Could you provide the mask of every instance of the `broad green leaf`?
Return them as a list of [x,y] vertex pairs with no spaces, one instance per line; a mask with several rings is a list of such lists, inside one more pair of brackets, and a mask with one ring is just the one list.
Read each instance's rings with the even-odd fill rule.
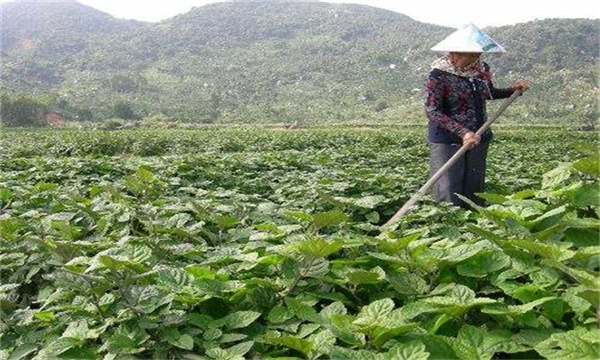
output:
[[597,152],[595,155],[584,158],[577,161],[573,164],[573,168],[585,174],[590,175],[596,178],[596,179],[600,178],[600,157]]
[[149,168],[140,166],[137,170],[135,174],[139,179],[145,182],[152,182],[155,178],[155,176]]
[[580,248],[581,247],[594,246],[598,244],[598,240],[599,234],[598,230],[592,229],[587,229],[569,228],[564,231],[565,238],[565,242],[573,243],[576,247]]
[[597,329],[589,330],[582,328],[578,328],[567,332],[552,334],[549,339],[539,343],[534,348],[539,354],[548,359],[573,360],[595,360],[600,358],[600,330]]
[[557,299],[546,302],[543,306],[543,315],[547,318],[554,321],[556,323],[561,323],[564,315],[567,310],[565,301],[561,298],[562,299]]
[[309,340],[314,346],[313,350],[311,354],[315,357],[319,354],[323,354],[329,351],[330,348],[334,345],[336,341],[336,337],[329,329],[324,329],[320,331],[309,336],[307,340]]
[[476,195],[481,198],[487,201],[488,203],[493,204],[502,204],[508,200],[505,196],[499,194],[491,193],[477,193]]
[[309,323],[305,323],[300,325],[299,330],[294,335],[301,338],[305,338],[312,334],[316,331],[321,328],[321,324]]
[[282,323],[290,319],[294,316],[294,312],[291,310],[283,306],[277,306],[272,308],[268,315],[268,318],[269,322],[276,324]]
[[581,297],[571,292],[568,291],[562,294],[561,299],[565,301],[571,308],[576,315],[580,317],[582,316],[591,308],[592,304]]
[[398,293],[406,295],[420,295],[425,293],[429,290],[429,286],[425,279],[413,272],[410,272],[406,270],[400,269],[395,273],[388,275],[388,280],[390,284]]
[[432,296],[421,300],[422,303],[430,304],[435,308],[436,307],[443,313],[453,316],[460,316],[473,307],[498,303],[494,299],[483,297],[476,297],[474,291],[464,285],[456,284],[447,284],[449,285],[440,286],[434,290],[431,294],[436,294],[442,291],[447,293],[445,296]]
[[174,294],[169,294],[167,295],[157,290],[157,288],[153,286],[135,286],[130,288],[128,294],[128,301],[132,302],[138,310],[148,314],[153,312],[159,307],[169,303],[173,300]]
[[426,334],[426,335],[415,336],[416,340],[422,343],[426,346],[426,351],[429,352],[429,359],[434,360],[440,360],[459,359],[450,344],[456,340],[456,338],[448,338],[437,335]]
[[81,340],[73,338],[61,337],[51,342],[47,346],[43,347],[37,355],[32,359],[38,360],[55,359],[59,355],[74,347],[77,347],[81,345]]
[[428,360],[430,354],[426,350],[425,345],[419,342],[415,341],[416,342],[410,342],[406,344],[397,344],[392,347],[386,355],[385,358],[387,360]]
[[108,339],[108,341],[103,345],[109,352],[117,354],[134,354],[139,353],[145,350],[143,345],[150,337],[145,331],[140,328],[139,324],[122,324]]
[[554,269],[547,267],[543,267],[538,270],[530,269],[534,271],[532,271],[528,274],[531,280],[534,284],[539,286],[543,288],[544,287],[551,287],[558,283],[561,279],[560,273]]
[[410,324],[404,324],[380,331],[376,331],[374,336],[373,343],[376,347],[381,348],[390,340],[398,336],[409,332],[419,327],[419,323],[412,323]]
[[189,273],[182,269],[178,268],[164,267],[157,270],[157,284],[176,291],[182,289],[182,288],[190,285],[192,280]]
[[251,350],[254,345],[254,341],[248,341],[246,342],[240,343],[228,348],[224,349],[226,353],[232,356],[237,356],[241,357]]
[[246,327],[252,323],[261,316],[261,312],[249,311],[238,311],[230,314],[214,322],[214,325],[218,327],[225,326],[229,329],[233,329]]
[[552,260],[548,260],[547,263],[557,269],[567,274],[582,284],[596,291],[600,291],[600,283],[598,283],[597,275],[591,272],[584,269],[580,269],[573,267],[569,267],[558,261]]
[[526,199],[534,197],[537,193],[537,191],[532,189],[526,189],[517,192],[511,195],[511,198],[519,200]]
[[546,212],[530,222],[535,225],[531,230],[537,232],[549,228],[559,223],[562,218],[567,214],[567,208],[563,205]]
[[366,220],[373,224],[378,224],[380,220],[379,212],[378,214],[376,211],[373,211],[368,213],[365,216]]
[[286,211],[284,214],[287,216],[291,217],[302,222],[312,222],[314,218],[313,217],[312,215],[303,212],[297,211]]
[[331,359],[340,360],[393,360],[386,356],[386,354],[377,353],[373,351],[365,350],[353,350],[336,346],[334,346],[331,351],[330,354]]
[[549,339],[551,335],[555,333],[560,332],[560,330],[554,329],[539,328],[537,329],[526,329],[522,330],[518,333],[512,334],[511,339],[519,344],[525,345],[529,348],[533,348],[539,343]]
[[295,316],[302,320],[319,323],[321,318],[313,307],[307,304],[306,304],[299,300],[294,298],[289,297],[284,300],[289,308],[294,312]]
[[304,276],[316,278],[320,278],[326,275],[329,271],[329,262],[324,258],[319,258],[314,260],[310,263],[310,267],[305,270]]
[[7,188],[2,187],[1,189],[0,187],[0,207],[2,207],[6,205],[14,196],[14,192],[11,190]]
[[528,240],[511,239],[505,242],[518,248],[524,249],[534,254],[542,256],[544,258],[561,262],[567,260],[571,258],[575,255],[574,251],[566,249],[565,246],[554,244],[546,244],[539,242],[535,242]]
[[364,346],[366,342],[365,339],[365,335],[361,333],[357,333],[352,325],[353,317],[347,315],[337,314],[332,314],[328,319],[330,323],[328,327],[333,334],[340,340],[348,344],[353,345]]
[[484,339],[486,334],[484,330],[470,325],[464,325],[459,332],[458,336],[455,341],[451,341],[450,343],[458,357],[465,360],[471,359],[484,360],[490,360],[495,352],[485,348]]
[[573,195],[572,205],[579,207],[590,206],[600,207],[600,184],[596,182],[597,183],[589,184],[585,185],[577,189]]
[[199,265],[189,265],[185,267],[185,271],[187,272],[195,278],[198,279],[215,279],[217,275],[217,274],[210,269],[206,267],[203,267]]
[[386,197],[382,195],[373,195],[371,196],[367,196],[357,199],[353,199],[353,204],[359,207],[370,209],[373,209],[380,204],[385,201],[386,201]]
[[236,226],[240,221],[241,220],[237,218],[230,215],[220,215],[215,218],[216,222],[220,229],[228,229]]
[[50,311],[38,311],[33,314],[35,319],[40,320],[46,322],[50,322],[54,321],[58,318],[57,317],[54,312]]
[[202,329],[208,329],[209,325],[213,322],[213,320],[210,316],[202,314],[194,313],[191,313],[187,314],[187,319],[189,323]]
[[10,241],[14,241],[18,236],[20,231],[27,227],[27,223],[25,220],[14,218],[9,218],[7,219],[0,219],[0,237]]
[[375,284],[380,282],[384,279],[386,275],[383,269],[379,267],[377,267],[367,271],[361,269],[349,272],[347,275],[350,283],[359,285],[362,284]]
[[192,215],[188,213],[180,213],[174,215],[168,219],[164,224],[170,228],[185,228],[186,224],[191,220],[192,220]]
[[389,254],[396,255],[401,251],[407,248],[407,246],[423,236],[423,232],[419,230],[419,232],[399,238],[381,240],[378,244],[379,251]]
[[316,229],[320,229],[328,227],[332,227],[340,225],[344,223],[348,220],[348,216],[344,213],[338,210],[332,210],[327,212],[313,214],[313,224]]
[[500,306],[496,306],[484,307],[481,311],[485,313],[494,314],[506,314],[519,315],[524,314],[549,301],[557,299],[558,298],[553,296],[551,297],[545,297],[525,304],[519,305],[510,305],[506,307]]
[[344,243],[342,240],[329,241],[321,238],[318,238],[298,243],[294,245],[297,250],[303,255],[310,259],[314,259],[322,257],[324,258],[330,255],[339,251],[343,247]]
[[384,253],[367,252],[368,255],[374,258],[388,262],[394,263],[393,264],[398,267],[409,268],[414,268],[421,269],[427,271],[427,264],[419,263],[416,262],[406,256],[401,257],[388,255]]
[[[80,347],[74,347],[61,354],[58,359],[67,359],[88,360],[97,360],[100,356],[96,350],[94,346],[84,346]],[[127,357],[123,356],[122,358],[124,359]]]
[[220,337],[218,341],[223,344],[224,343],[237,342],[244,339],[248,338],[248,335],[242,334],[228,333],[230,334],[224,334]]
[[[102,255],[97,258],[100,264],[107,268],[115,271],[132,270],[138,273],[143,273],[148,269],[143,264],[136,262],[130,261],[123,257],[110,256],[106,255]],[[89,267],[85,272],[91,271]]]
[[76,339],[82,341],[89,338],[96,338],[99,334],[96,332],[92,331],[88,328],[88,324],[85,321],[81,320],[69,324],[66,330],[63,332],[62,337],[71,338]]
[[487,241],[480,241],[474,244],[462,244],[451,248],[439,259],[446,261],[450,263],[457,263],[465,260],[474,256],[480,252],[491,247],[491,244]]
[[321,310],[320,314],[325,317],[331,316],[331,315],[335,314],[339,314],[343,315],[347,314],[347,310],[344,304],[340,301],[336,301],[326,306]]
[[402,318],[408,320],[413,319],[422,314],[427,313],[439,312],[443,311],[443,306],[433,303],[428,303],[420,301],[414,301],[416,302],[411,302],[407,304],[400,308],[400,313]]
[[542,189],[551,189],[555,187],[560,185],[570,178],[571,174],[571,164],[563,164],[544,174],[541,186],[542,186]]
[[284,336],[280,337],[269,337],[265,338],[266,341],[274,345],[278,345],[293,349],[298,351],[306,355],[307,355],[314,349],[314,345],[311,341],[292,336]]
[[194,346],[194,341],[192,337],[188,334],[184,334],[180,336],[180,337],[173,341],[170,341],[170,343],[179,348],[187,350],[192,350]]
[[465,225],[470,232],[483,238],[491,241],[497,245],[502,246],[505,242],[505,238],[500,235],[497,234],[492,232],[487,229],[484,229],[476,225],[470,224]]
[[26,358],[28,355],[37,350],[39,344],[36,344],[28,343],[19,346],[12,351],[7,359],[8,360],[18,360]]
[[222,330],[218,328],[209,328],[204,332],[203,337],[204,340],[209,342],[214,341],[220,338],[223,334]]
[[362,308],[356,319],[353,323],[360,326],[369,327],[375,326],[379,324],[384,320],[387,315],[391,313],[395,306],[393,300],[389,298],[377,300]]
[[511,262],[509,257],[502,252],[498,251],[485,251],[477,254],[458,265],[456,269],[459,274],[463,276],[482,278],[509,266]]
[[[229,353],[224,349],[222,349],[218,347],[211,347],[213,348],[208,348],[206,351],[206,355],[207,355],[211,358],[217,360],[243,360],[245,359],[241,356],[233,355]],[[207,358],[205,357],[201,358],[197,359],[199,360],[204,360]]]

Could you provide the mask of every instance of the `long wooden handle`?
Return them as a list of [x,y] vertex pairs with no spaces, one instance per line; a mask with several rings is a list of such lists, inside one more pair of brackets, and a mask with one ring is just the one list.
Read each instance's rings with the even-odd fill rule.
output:
[[[381,231],[385,230],[398,221],[402,217],[409,212],[410,208],[430,189],[448,169],[454,165],[465,152],[469,150],[469,145],[465,144],[414,194],[385,224],[380,227]],[[481,136],[515,99],[522,94],[522,91],[515,91],[510,97],[506,99],[494,113],[482,126],[476,133],[476,134]]]

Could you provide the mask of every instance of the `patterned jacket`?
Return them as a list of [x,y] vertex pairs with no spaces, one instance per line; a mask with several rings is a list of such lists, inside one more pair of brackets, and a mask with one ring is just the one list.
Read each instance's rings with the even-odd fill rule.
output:
[[[491,81],[487,81],[476,78],[468,78],[452,74],[439,69],[431,69],[426,84],[426,92],[425,111],[429,120],[428,133],[428,140],[433,143],[462,144],[462,136],[470,131],[476,132],[487,120],[486,105],[486,100],[508,98],[515,92],[512,88],[498,89],[494,87]],[[491,130],[487,130],[482,137],[482,143],[491,140],[493,136]],[[489,72],[489,66],[484,63],[485,69]]]

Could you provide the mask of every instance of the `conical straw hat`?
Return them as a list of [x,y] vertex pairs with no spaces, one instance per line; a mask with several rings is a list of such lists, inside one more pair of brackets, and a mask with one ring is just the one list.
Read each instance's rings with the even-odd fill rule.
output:
[[504,48],[496,42],[483,31],[472,24],[469,24],[457,30],[433,47],[430,49],[434,51],[445,52],[465,52],[488,53],[502,53],[506,52]]

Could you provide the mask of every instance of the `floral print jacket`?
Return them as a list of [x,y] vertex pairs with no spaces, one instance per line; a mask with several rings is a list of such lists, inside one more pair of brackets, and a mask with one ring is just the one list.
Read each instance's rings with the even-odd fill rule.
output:
[[[515,92],[512,88],[501,89],[495,88],[490,80],[458,76],[434,67],[429,74],[426,84],[426,92],[425,111],[429,120],[428,133],[428,141],[434,143],[462,144],[462,136],[470,131],[476,132],[487,120],[486,107],[486,100],[508,98]],[[493,136],[491,130],[487,130],[482,137],[483,142],[491,140]],[[484,63],[485,68],[488,72],[490,67]]]

